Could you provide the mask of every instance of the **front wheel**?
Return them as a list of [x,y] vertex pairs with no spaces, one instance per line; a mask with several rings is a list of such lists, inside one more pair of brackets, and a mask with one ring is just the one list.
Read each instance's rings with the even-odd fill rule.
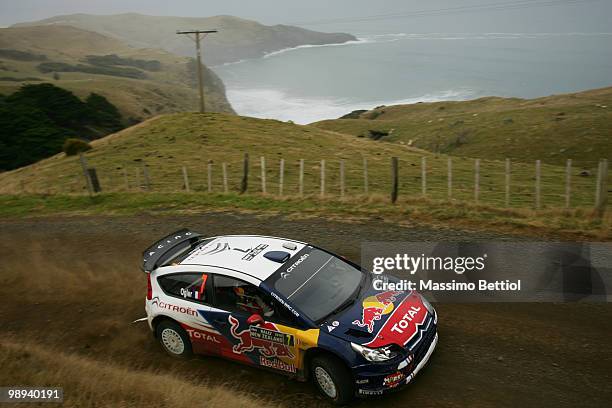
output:
[[176,323],[171,321],[165,320],[158,325],[156,329],[156,335],[165,351],[173,357],[182,358],[186,358],[190,356],[192,352],[191,345],[188,335],[182,327]]
[[353,384],[352,377],[348,369],[338,358],[326,355],[313,358],[311,366],[311,376],[317,387],[322,394],[338,405],[342,405],[346,404],[352,400],[354,395],[353,390]]

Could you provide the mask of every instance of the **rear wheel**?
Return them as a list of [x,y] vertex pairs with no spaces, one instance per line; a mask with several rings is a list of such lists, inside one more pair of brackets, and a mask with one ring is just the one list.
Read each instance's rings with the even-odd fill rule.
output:
[[351,374],[345,365],[338,359],[329,355],[323,355],[313,358],[311,365],[311,377],[319,390],[323,395],[333,401],[335,404],[342,405],[346,404],[353,399],[353,383]]
[[182,327],[173,321],[164,320],[156,327],[156,335],[165,351],[170,355],[174,357],[181,358],[189,357],[192,353],[191,344],[188,335]]

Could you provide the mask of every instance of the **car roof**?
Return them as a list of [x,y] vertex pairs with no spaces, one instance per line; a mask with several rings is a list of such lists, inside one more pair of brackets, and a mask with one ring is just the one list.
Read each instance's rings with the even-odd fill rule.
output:
[[[289,239],[275,237],[252,235],[227,235],[209,238],[195,248],[181,261],[179,265],[201,265],[218,267],[240,272],[264,281],[284,264],[288,259],[292,257],[308,244]],[[288,253],[285,260],[279,252]]]

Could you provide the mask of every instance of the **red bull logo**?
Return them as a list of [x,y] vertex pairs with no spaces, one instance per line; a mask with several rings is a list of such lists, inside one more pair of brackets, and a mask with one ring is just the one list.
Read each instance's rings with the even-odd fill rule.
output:
[[294,356],[286,344],[292,344],[293,338],[289,335],[277,331],[276,327],[273,323],[265,322],[251,330],[251,328],[239,331],[239,321],[231,315],[227,318],[231,326],[230,331],[232,336],[240,342],[232,347],[233,353],[240,354],[258,349],[261,355],[267,358],[276,357],[286,357],[293,360]]
[[394,303],[397,299],[397,296],[401,294],[401,291],[387,291],[365,298],[363,301],[363,308],[361,320],[356,320],[351,323],[360,327],[366,327],[369,333],[373,333],[375,322],[381,319],[382,316],[391,313],[394,309]]

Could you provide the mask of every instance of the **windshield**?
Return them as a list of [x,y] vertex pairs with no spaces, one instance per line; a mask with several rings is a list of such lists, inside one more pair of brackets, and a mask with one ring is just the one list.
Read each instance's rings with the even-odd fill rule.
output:
[[288,261],[270,277],[271,283],[275,290],[284,296],[296,307],[308,316],[311,320],[318,322],[348,302],[359,290],[363,274],[360,270],[354,267],[340,258],[319,249],[307,246]]

